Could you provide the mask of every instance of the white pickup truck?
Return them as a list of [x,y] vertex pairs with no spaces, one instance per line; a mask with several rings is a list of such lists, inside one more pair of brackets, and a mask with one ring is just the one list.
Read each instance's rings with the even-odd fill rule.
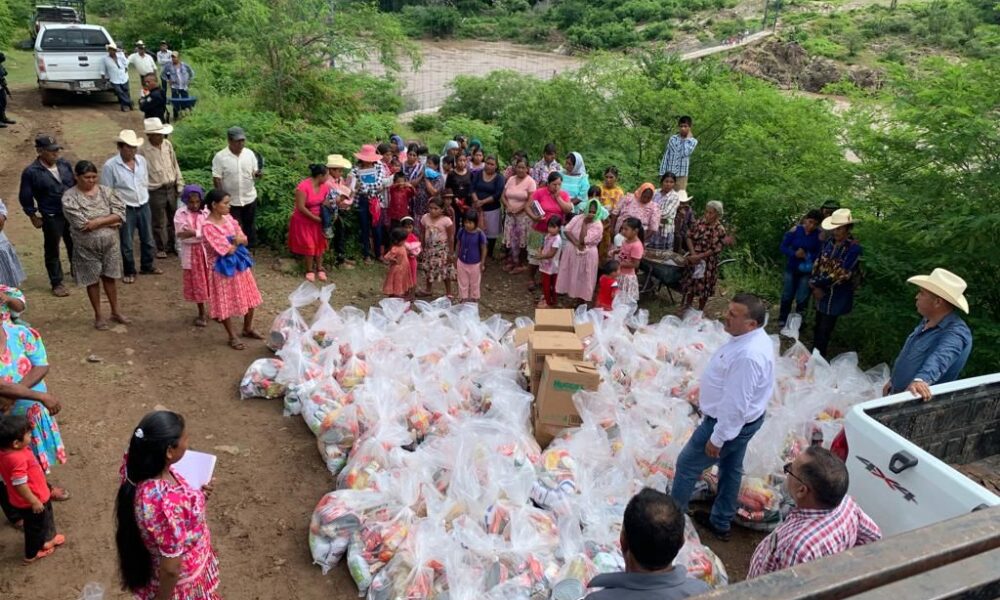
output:
[[84,94],[111,90],[109,82],[100,76],[100,62],[107,53],[106,46],[113,42],[107,30],[100,26],[83,24],[44,24],[40,28],[34,45],[37,81],[42,93],[42,102],[46,105],[52,105],[54,90]]
[[856,405],[848,414],[845,426],[848,449],[847,463],[850,477],[850,494],[879,525],[884,535],[890,536],[920,528],[976,510],[1000,505],[1000,496],[983,485],[995,489],[1000,473],[1000,377],[1000,373],[932,386],[933,399],[925,403],[906,392]]

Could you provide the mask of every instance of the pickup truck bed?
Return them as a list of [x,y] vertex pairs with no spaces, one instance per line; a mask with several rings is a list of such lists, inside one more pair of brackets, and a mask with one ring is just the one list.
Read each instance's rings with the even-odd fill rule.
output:
[[963,465],[952,465],[955,469],[992,492],[996,494],[1000,494],[1000,454],[996,454],[974,462]]

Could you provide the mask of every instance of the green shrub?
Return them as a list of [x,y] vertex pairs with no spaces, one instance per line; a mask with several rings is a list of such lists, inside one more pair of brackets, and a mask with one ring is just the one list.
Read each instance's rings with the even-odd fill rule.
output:
[[402,12],[402,21],[410,35],[443,37],[453,34],[459,26],[462,16],[458,9],[452,6],[435,5],[418,7],[414,6],[406,6]]
[[0,0],[0,50],[4,50],[10,48],[15,40],[16,32],[15,26],[7,0]]
[[833,59],[842,59],[848,55],[848,49],[826,37],[811,37],[802,43],[803,47],[811,54],[818,55]]
[[411,122],[411,126],[414,132],[420,133],[434,130],[439,124],[439,119],[437,115],[433,114],[420,114],[414,116]]

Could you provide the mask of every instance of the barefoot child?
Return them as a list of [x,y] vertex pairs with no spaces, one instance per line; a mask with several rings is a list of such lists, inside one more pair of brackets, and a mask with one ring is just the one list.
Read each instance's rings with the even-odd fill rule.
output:
[[408,235],[405,229],[397,227],[390,232],[390,250],[384,255],[383,260],[389,266],[383,286],[383,293],[388,297],[402,298],[408,297],[414,284],[411,273],[408,254],[406,248],[406,240]]
[[417,261],[422,249],[421,241],[414,232],[414,221],[412,217],[406,216],[401,221],[402,228],[406,231],[407,235],[405,243],[411,273],[411,277],[413,284],[409,295],[411,299],[414,295],[418,281],[417,274]]
[[463,226],[457,236],[455,245],[457,258],[456,267],[460,298],[462,302],[476,303],[480,298],[480,289],[482,273],[485,268],[485,259],[487,255],[487,236],[479,226],[479,213],[475,210],[467,210],[463,217]]
[[620,267],[618,260],[609,260],[603,264],[599,272],[598,288],[597,299],[594,307],[608,311],[612,311],[613,302],[619,290],[618,280]]
[[30,564],[53,553],[56,547],[65,543],[65,536],[56,533],[50,491],[43,471],[31,449],[31,423],[22,415],[6,415],[0,419],[0,472],[10,504],[23,522],[25,542],[25,553],[24,564]]
[[555,289],[559,267],[559,256],[562,244],[561,232],[562,218],[557,215],[549,218],[547,224],[547,233],[541,250],[538,256],[543,296],[538,305],[539,308],[556,308],[557,300]]
[[618,280],[620,292],[635,303],[639,301],[639,287],[636,270],[639,266],[644,253],[643,239],[644,235],[642,223],[637,217],[628,217],[622,226],[621,233],[625,240],[618,252],[618,260],[620,264],[620,274]]
[[202,203],[204,191],[200,185],[192,184],[184,187],[182,194],[182,204],[174,214],[174,226],[177,237],[180,241],[180,256],[183,273],[183,296],[185,301],[197,303],[198,315],[193,323],[198,327],[207,327],[205,303],[209,300],[208,263],[203,242],[202,229],[208,214]]
[[451,251],[452,241],[455,237],[454,222],[448,217],[444,215],[444,200],[436,198],[429,203],[429,211],[421,218],[422,238],[422,252],[420,258],[421,269],[424,274],[426,289],[422,291],[422,295],[429,296],[432,292],[433,282],[444,282],[446,293],[450,298],[452,294],[452,282],[454,278],[454,258]]

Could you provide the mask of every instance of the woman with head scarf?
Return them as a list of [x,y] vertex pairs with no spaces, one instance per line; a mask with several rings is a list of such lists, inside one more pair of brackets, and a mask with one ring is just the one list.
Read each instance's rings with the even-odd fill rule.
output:
[[565,159],[563,179],[563,190],[567,192],[574,204],[578,205],[584,202],[587,198],[590,184],[583,157],[579,152],[571,152]]
[[458,155],[461,151],[460,146],[458,141],[453,140],[449,140],[443,148],[441,158],[442,162],[446,157],[452,157],[453,162]]
[[556,292],[588,303],[592,298],[597,280],[599,259],[598,248],[603,236],[603,223],[609,215],[597,196],[582,203],[582,210],[568,222],[564,230],[564,234],[567,242],[562,249],[559,262],[559,276],[556,282]]
[[613,213],[612,228],[613,234],[619,233],[626,218],[633,217],[638,218],[642,225],[645,235],[649,236],[657,233],[660,225],[660,209],[658,204],[652,201],[654,196],[655,188],[653,184],[646,182],[639,186],[633,194],[629,195],[618,205]]

